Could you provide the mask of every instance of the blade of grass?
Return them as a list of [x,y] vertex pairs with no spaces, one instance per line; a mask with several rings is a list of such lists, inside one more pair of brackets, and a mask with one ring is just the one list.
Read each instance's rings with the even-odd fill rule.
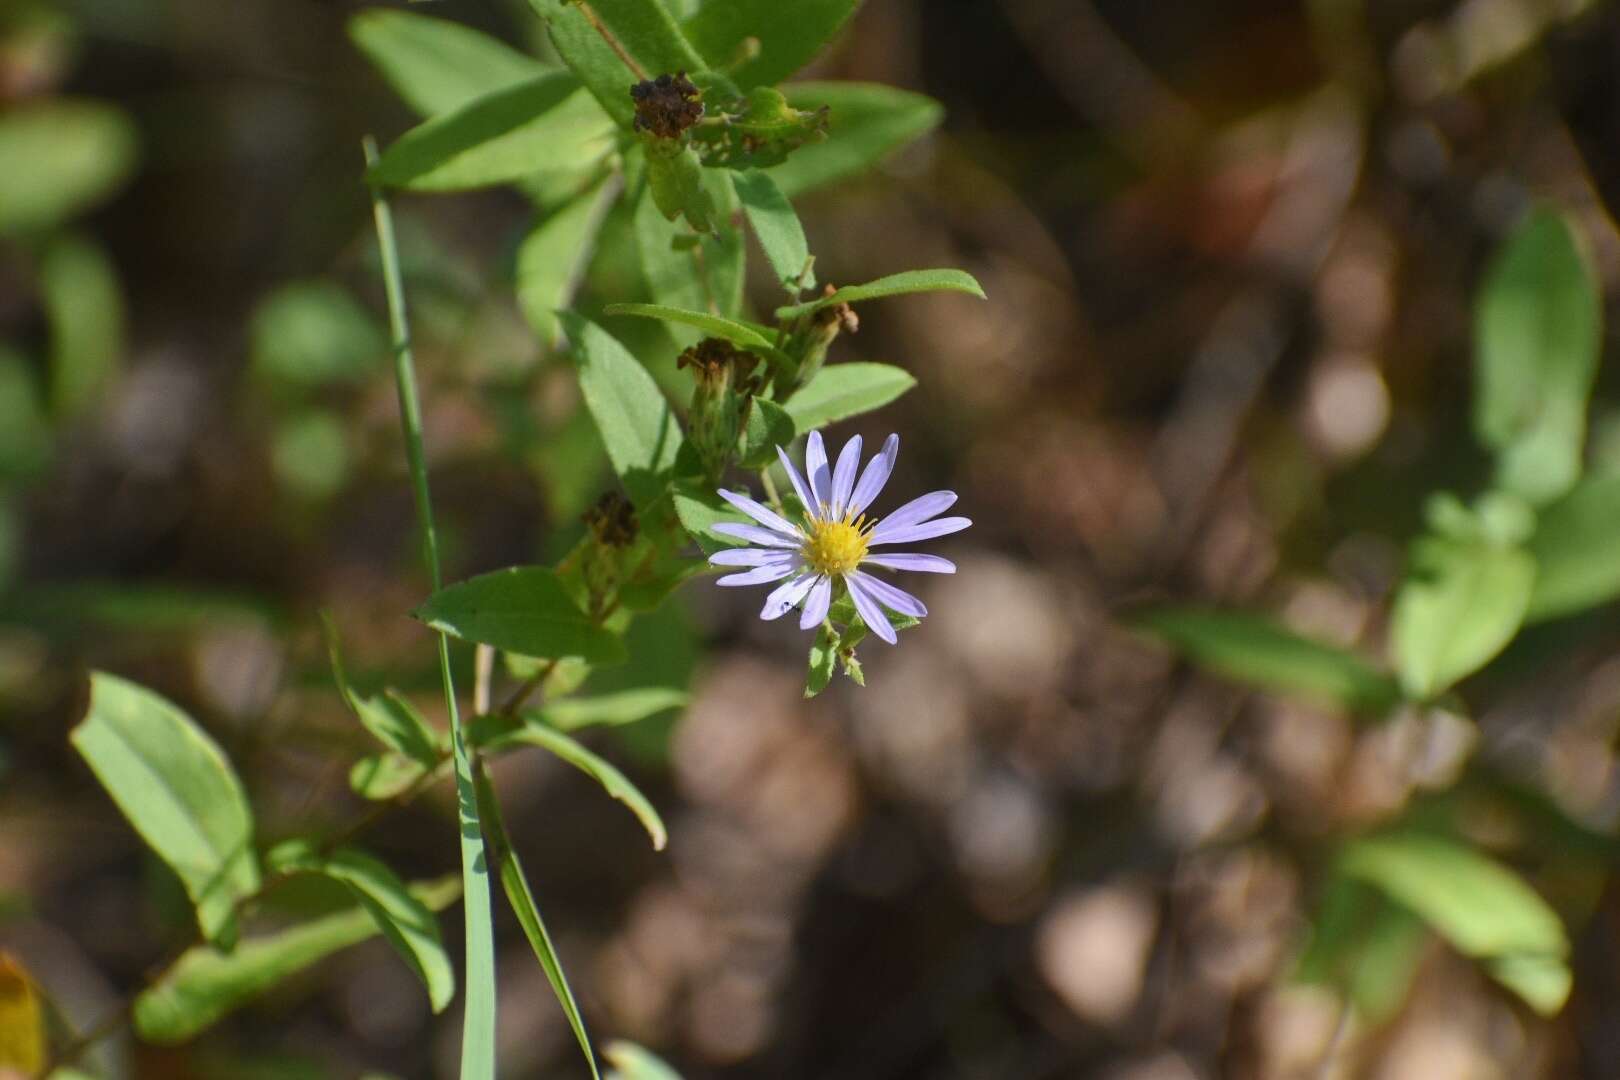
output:
[[[490,883],[471,764],[458,709],[446,635],[438,634],[438,648],[442,682],[447,704],[459,811],[466,934],[466,992],[460,1080],[493,1080],[495,1073],[495,976]],[[423,448],[422,421],[391,210],[381,191],[373,186],[371,195],[390,319],[395,371],[405,445],[425,560],[435,593],[443,586]],[[368,169],[378,160],[376,142],[367,136],[364,146]]]

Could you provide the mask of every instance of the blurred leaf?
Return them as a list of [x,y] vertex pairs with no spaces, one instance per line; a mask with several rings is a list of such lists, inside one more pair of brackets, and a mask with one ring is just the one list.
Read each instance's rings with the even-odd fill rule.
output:
[[851,362],[826,366],[790,397],[784,406],[799,433],[807,433],[831,423],[878,409],[891,402],[916,385],[916,379],[901,368],[877,363]]
[[[857,611],[846,593],[835,598],[829,608],[829,619],[836,624],[859,629],[859,635],[847,631],[842,642],[843,647],[848,648],[856,644],[864,634],[866,629]],[[884,608],[883,610],[891,626],[897,630],[911,629],[921,624],[918,618]]]
[[417,760],[394,753],[385,753],[364,757],[354,763],[349,772],[349,786],[358,795],[371,801],[384,801],[394,798],[407,790],[428,771]]
[[[683,27],[687,36],[711,67],[725,71],[742,89],[778,83],[802,67],[824,49],[858,7],[860,0],[796,0],[790,4],[774,0],[729,0],[704,4]],[[747,47],[754,55],[740,65],[733,66]],[[757,42],[757,49],[745,45],[749,38]]]
[[235,903],[256,893],[261,881],[253,847],[253,817],[241,784],[219,746],[175,705],[151,691],[105,672],[92,672],[89,713],[71,733],[71,740],[131,825],[179,877],[196,908],[199,925],[206,939],[229,949],[236,935]]
[[0,341],[0,480],[32,477],[49,462],[53,445],[52,432],[41,403],[35,376],[27,360]]
[[0,234],[42,230],[59,224],[110,196],[129,177],[137,161],[137,141],[134,126],[122,110],[97,101],[55,98],[11,106],[0,114],[0,162],[8,163],[0,172]]
[[1308,942],[1298,962],[1297,977],[1305,982],[1336,986],[1368,1021],[1376,1025],[1393,1016],[1407,997],[1430,936],[1425,924],[1408,909],[1390,900],[1361,881],[1335,873],[1329,881]]
[[1183,609],[1158,609],[1138,614],[1131,623],[1166,642],[1197,665],[1247,685],[1288,693],[1296,693],[1354,711],[1380,713],[1392,707],[1400,697],[1395,683],[1358,655],[1303,637],[1267,618],[1249,613]]
[[323,615],[323,627],[335,683],[342,698],[366,729],[385,746],[409,758],[424,769],[435,768],[440,762],[439,741],[433,730],[412,704],[390,690],[381,695],[364,698],[354,691],[348,680],[336,629],[330,618]]
[[[378,923],[364,908],[358,907],[274,933],[245,940],[229,954],[204,946],[192,947],[135,999],[132,1011],[134,1027],[141,1038],[154,1043],[171,1044],[185,1041],[260,994],[332,953],[378,934]],[[441,911],[461,896],[459,877],[449,876],[434,881],[411,885],[409,894],[431,911]]]
[[1542,513],[1528,548],[1538,568],[1526,618],[1529,623],[1571,614],[1620,598],[1620,475],[1589,475]]
[[[565,0],[530,0],[531,7],[543,18],[559,55],[622,128],[629,129],[634,115],[630,87],[639,80],[594,27],[578,6]],[[677,24],[657,0],[592,0],[590,7],[603,26],[642,68],[646,78],[683,71],[694,74],[706,69],[702,59],[682,35]]]
[[611,1040],[604,1048],[604,1055],[615,1068],[608,1074],[607,1080],[681,1080],[680,1075],[660,1059],[640,1046],[624,1040]]
[[[610,335],[594,324],[573,312],[563,312],[560,317],[579,373],[581,391],[611,460],[632,501],[642,510],[663,491],[665,476],[674,464],[683,439],[679,424],[656,383],[639,362]],[[515,651],[533,653],[516,645]]]
[[301,497],[314,500],[329,498],[340,492],[348,480],[350,465],[346,427],[341,418],[324,409],[309,409],[289,415],[276,426],[270,445],[270,460],[277,479],[284,487]]
[[26,623],[38,630],[81,627],[87,623],[137,629],[147,633],[193,630],[202,625],[235,622],[275,623],[284,621],[283,613],[257,597],[171,585],[87,581],[18,589],[0,599],[0,621]]
[[480,765],[475,774],[481,819],[488,834],[491,854],[510,905],[546,976],[586,1059],[593,1077],[600,1076],[594,1052],[573,992],[545,926],[525,874],[510,841],[495,793],[485,770]]
[[7,953],[0,953],[0,1076],[13,1071],[20,1077],[32,1077],[44,1069],[47,1055],[47,1039],[41,1002],[33,983],[19,961]]
[[550,568],[531,566],[500,570],[444,587],[412,614],[434,629],[468,640],[533,657],[577,656],[596,664],[622,662],[625,657],[623,645],[616,636],[596,626],[575,604]]
[[796,150],[786,162],[769,170],[786,197],[793,198],[869,169],[895,151],[937,127],[943,118],[943,106],[929,97],[883,85],[846,82],[800,82],[782,87],[790,104],[802,111],[828,107],[828,138],[823,142],[808,144]]
[[734,178],[737,194],[758,239],[778,279],[791,294],[797,296],[801,274],[806,275],[802,285],[807,288],[815,286],[814,276],[805,273],[809,263],[809,248],[802,225],[792,205],[767,173],[756,171],[737,173]]
[[116,374],[123,350],[124,324],[123,300],[116,269],[106,253],[90,240],[68,236],[49,245],[39,267],[39,286],[51,333],[51,406],[57,417],[76,415],[95,402]]
[[1556,1015],[1567,1001],[1573,985],[1573,974],[1566,962],[1560,958],[1538,955],[1506,955],[1490,959],[1486,964],[1487,971],[1499,982],[1521,998],[1543,1017]]
[[1536,574],[1536,562],[1521,549],[1429,536],[1414,542],[1407,575],[1395,598],[1391,629],[1395,664],[1402,690],[1414,700],[1429,700],[1490,661],[1511,641],[1524,620]]
[[604,314],[645,317],[695,327],[712,336],[724,339],[739,347],[788,363],[787,357],[774,348],[771,342],[747,325],[701,311],[693,311],[659,304],[615,303],[606,306]]
[[591,168],[612,149],[612,128],[569,72],[552,72],[480,98],[446,114],[436,116],[402,135],[367,173],[373,183],[419,191],[459,191],[515,181],[537,173],[582,171]]
[[1601,308],[1597,283],[1568,220],[1551,209],[1534,211],[1515,231],[1493,262],[1478,298],[1475,320],[1477,386],[1474,413],[1474,429],[1483,443],[1498,452],[1498,482],[1535,503],[1546,502],[1568,489],[1579,478],[1587,402],[1597,366],[1601,334]]
[[495,38],[463,24],[401,10],[370,8],[351,17],[348,26],[349,37],[401,98],[423,117],[449,112],[476,99],[547,73],[551,66],[514,49]]
[[566,698],[547,702],[540,711],[542,718],[552,727],[567,732],[590,726],[604,725],[615,726],[633,723],[667,710],[685,707],[691,695],[678,688],[645,687],[585,698]]
[[455,995],[455,975],[441,941],[437,921],[432,911],[412,894],[385,863],[359,850],[341,848],[323,856],[311,841],[293,838],[279,844],[266,855],[266,867],[276,873],[314,873],[333,879],[349,889],[385,936],[423,982],[435,1013],[442,1011]]
[[1550,1014],[1562,1006],[1564,995],[1551,993],[1560,980],[1548,968],[1562,968],[1570,946],[1558,915],[1519,876],[1476,851],[1439,837],[1405,834],[1361,839],[1347,846],[1338,863],[1341,872],[1375,886],[1419,916],[1463,955],[1489,961],[1488,968],[1514,991],[1529,990],[1524,999],[1541,1013]]
[[805,693],[805,699],[813,698],[823,691],[829,684],[835,669],[838,647],[838,642],[825,625],[819,627],[809,653]]
[[611,202],[620,190],[612,178],[606,178],[536,224],[528,233],[519,246],[516,263],[516,290],[518,301],[528,321],[548,349],[559,348],[562,339],[556,311],[566,307],[593,254],[595,238]]
[[344,288],[332,281],[318,279],[287,284],[260,302],[254,312],[249,331],[254,371],[261,377],[300,386],[317,386],[332,382],[359,381],[380,371],[387,354],[387,340],[375,319]]
[[[633,223],[637,251],[646,288],[656,306],[685,311],[706,312],[735,321],[740,310],[742,283],[745,270],[745,249],[740,232],[729,228],[701,237],[695,247],[681,245],[693,237],[684,227],[669,223],[653,203],[650,192],[635,204]],[[737,208],[736,194],[723,171],[705,170],[705,180],[723,219],[729,220]],[[671,336],[680,348],[692,344],[699,335],[671,330]]]
[[797,435],[793,417],[775,402],[762,398],[754,398],[743,437],[743,449],[739,463],[743,468],[754,469],[768,468],[777,461],[776,448],[788,448]]
[[656,849],[662,850],[667,841],[667,832],[661,818],[650,802],[617,768],[588,749],[570,736],[532,719],[497,738],[490,744],[492,748],[520,743],[541,747],[580,769],[598,782],[611,797],[624,803],[636,816],[648,833]]
[[780,307],[775,312],[777,318],[784,321],[813,313],[834,305],[920,292],[951,291],[966,293],[984,299],[984,293],[972,275],[957,269],[906,270],[862,285],[839,288],[833,294],[802,304]]

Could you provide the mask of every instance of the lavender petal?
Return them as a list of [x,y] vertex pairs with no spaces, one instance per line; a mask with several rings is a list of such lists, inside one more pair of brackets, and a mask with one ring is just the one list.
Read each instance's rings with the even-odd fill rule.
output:
[[887,522],[881,524],[868,541],[869,546],[926,540],[959,531],[971,526],[971,520],[965,517],[951,517],[937,519],[917,524],[886,528]]
[[796,549],[804,542],[801,536],[789,536],[754,525],[735,522],[722,522],[711,526],[711,532],[719,535],[742,540],[774,548],[787,548]]
[[828,503],[831,493],[831,482],[824,442],[819,431],[811,431],[807,441],[805,466],[815,503],[813,507],[807,508],[811,514],[821,517]]
[[724,549],[715,553],[709,557],[709,564],[717,566],[759,566],[797,558],[796,552],[779,548],[749,548],[745,547]]
[[818,575],[806,572],[791,579],[775,589],[767,598],[760,614],[760,618],[767,621],[779,618],[799,602],[818,580]]
[[833,472],[831,501],[834,516],[842,517],[850,500],[860,462],[862,439],[858,434],[853,436],[847,441],[839,455]]
[[871,564],[893,570],[951,574],[956,572],[956,565],[949,560],[933,555],[918,553],[880,553],[867,556],[863,561],[863,565]]
[[797,496],[806,513],[813,512],[814,504],[804,478],[800,471],[792,462],[784,448],[778,445],[777,450],[779,458]]
[[898,434],[890,434],[881,451],[866,466],[854,490],[847,513],[859,515],[878,497],[892,472],[898,451],[899,439]]
[[719,488],[718,494],[729,503],[750,516],[766,528],[789,535],[796,535],[799,531],[791,522],[767,507],[746,496]]
[[723,586],[747,586],[777,581],[795,572],[801,566],[796,559],[791,558],[777,563],[766,564],[745,572],[726,575],[717,579],[716,584]]
[[871,632],[890,644],[897,644],[897,636],[895,631],[875,599],[870,595],[863,582],[857,581],[855,575],[849,575],[845,580],[850,597],[863,621]]
[[807,630],[816,627],[826,616],[830,607],[832,587],[831,578],[824,575],[818,579],[805,600],[800,620],[800,628]]
[[896,528],[921,522],[938,515],[955,503],[957,497],[955,493],[950,491],[935,491],[919,497],[903,505],[880,520],[877,531],[887,528]]
[[918,598],[874,576],[857,571],[847,576],[847,581],[857,582],[883,605],[904,615],[920,618],[927,616],[927,608]]

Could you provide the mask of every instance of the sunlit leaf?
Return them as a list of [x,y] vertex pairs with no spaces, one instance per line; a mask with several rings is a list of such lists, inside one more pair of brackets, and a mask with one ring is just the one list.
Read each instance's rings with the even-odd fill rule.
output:
[[[151,1043],[170,1044],[185,1041],[260,994],[334,952],[367,939],[379,932],[377,921],[361,906],[280,931],[244,940],[229,954],[204,946],[191,948],[133,1001],[132,1017],[136,1032]],[[448,876],[436,881],[411,885],[409,894],[431,911],[442,911],[462,894],[458,876]]]
[[681,524],[699,545],[706,555],[722,549],[738,546],[738,539],[713,532],[713,526],[722,523],[749,523],[750,519],[722,500],[712,489],[693,485],[681,485],[673,493],[673,502]]
[[552,727],[565,731],[571,731],[590,726],[617,726],[636,722],[665,711],[686,706],[690,696],[685,690],[663,687],[643,687],[590,697],[561,699],[547,702],[540,711],[543,720]]
[[809,258],[809,248],[802,225],[792,205],[766,172],[749,171],[735,175],[734,180],[739,200],[777,278],[795,295],[801,283],[805,287],[815,287],[814,277],[805,273]]
[[770,174],[789,199],[863,172],[875,166],[899,148],[930,132],[943,120],[944,108],[931,98],[885,85],[847,82],[803,82],[784,85],[783,90],[790,104],[805,111],[827,107],[828,139],[797,148],[785,162],[770,169]]
[[657,0],[591,0],[591,12],[625,52],[642,68],[642,75],[636,76],[578,5],[561,0],[530,0],[531,7],[544,19],[556,51],[606,110],[622,127],[629,129],[634,113],[629,88],[641,78],[680,72],[696,73],[705,69],[703,60],[682,35],[676,22]]
[[1400,684],[1408,697],[1427,701],[1490,661],[1513,639],[1527,611],[1536,573],[1535,561],[1521,549],[1431,536],[1420,538],[1413,546],[1407,576],[1396,596],[1392,620],[1393,653]]
[[[687,36],[711,66],[724,71],[742,88],[779,83],[814,58],[840,30],[859,5],[860,0],[795,0],[791,4],[775,0],[729,0],[706,3],[682,26]],[[758,42],[751,58],[738,65],[748,39]]]
[[1542,512],[1528,547],[1538,567],[1526,619],[1531,622],[1572,614],[1620,598],[1620,474],[1589,476]]
[[604,1055],[614,1067],[608,1074],[607,1080],[681,1080],[680,1075],[655,1055],[636,1044],[623,1040],[611,1040],[604,1048]]
[[455,975],[441,941],[437,921],[432,911],[409,892],[403,882],[380,860],[355,849],[342,848],[322,855],[309,840],[295,839],[280,843],[266,855],[266,867],[274,873],[310,873],[323,875],[346,886],[425,985],[434,1012],[442,1011],[455,994]]
[[132,826],[178,876],[196,908],[199,925],[207,939],[229,948],[236,934],[235,903],[257,892],[260,876],[253,845],[253,817],[241,784],[219,746],[175,705],[151,691],[115,676],[95,671],[91,677],[91,699],[87,717],[71,732],[71,740]]
[[916,385],[916,379],[902,368],[878,363],[853,362],[824,366],[808,383],[798,389],[784,405],[798,433],[807,433],[837,421],[875,410],[891,402]]
[[432,728],[410,702],[391,691],[371,697],[363,697],[355,691],[348,680],[336,628],[330,618],[323,616],[323,628],[335,683],[345,703],[372,735],[385,745],[426,768],[433,768],[440,763],[439,741]]
[[961,292],[983,299],[984,292],[972,275],[957,269],[930,269],[900,272],[865,284],[840,288],[830,295],[806,303],[781,307],[775,313],[778,320],[787,320],[810,314],[833,305],[922,292],[947,291]]
[[384,801],[402,794],[426,774],[427,770],[420,762],[396,753],[384,753],[360,758],[351,768],[349,774],[350,788],[358,795],[369,800]]
[[1158,609],[1139,614],[1131,620],[1137,626],[1164,641],[1197,664],[1223,676],[1256,687],[1305,696],[1352,710],[1379,713],[1395,705],[1400,693],[1394,682],[1358,655],[1299,635],[1263,616],[1243,612],[1184,609]]
[[497,571],[444,587],[412,614],[432,628],[468,640],[533,657],[579,657],[596,664],[621,662],[626,654],[619,638],[594,624],[577,606],[548,567],[528,566]]
[[56,225],[108,198],[132,174],[138,154],[135,127],[122,110],[102,102],[55,97],[12,105],[0,114],[0,162],[8,163],[0,171],[0,234],[40,230]]
[[834,673],[837,656],[838,641],[824,624],[818,630],[809,651],[805,693],[806,699],[816,697],[828,686]]
[[467,25],[402,10],[372,7],[353,15],[348,24],[349,36],[395,90],[419,115],[428,116],[448,112],[479,98],[547,73],[551,67]]
[[777,461],[777,448],[789,448],[797,433],[792,415],[774,402],[763,398],[755,398],[752,404],[742,441],[743,448],[738,462],[742,467],[752,469],[765,469]]
[[655,848],[661,850],[667,841],[667,830],[653,805],[617,768],[588,749],[572,737],[535,720],[531,719],[495,740],[491,747],[521,743],[542,747],[583,771],[597,781],[610,796],[624,803],[635,815],[649,834]]

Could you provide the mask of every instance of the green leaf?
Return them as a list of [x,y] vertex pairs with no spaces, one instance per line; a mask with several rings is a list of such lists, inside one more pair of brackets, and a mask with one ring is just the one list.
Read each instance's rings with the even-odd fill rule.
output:
[[755,170],[735,174],[734,181],[738,197],[753,229],[779,281],[796,297],[800,284],[800,276],[804,275],[803,287],[814,287],[814,277],[806,273],[809,262],[809,249],[802,225],[792,205],[768,174]]
[[[564,0],[530,0],[531,7],[542,17],[559,55],[622,128],[629,129],[635,115],[629,89],[638,79],[576,4]],[[647,78],[684,71],[692,74],[705,70],[705,64],[658,0],[592,0],[591,8],[601,25],[642,68]]]
[[32,477],[43,469],[51,458],[54,442],[52,429],[42,404],[32,364],[28,358],[14,351],[5,342],[0,342],[0,480]]
[[81,237],[65,237],[50,245],[40,262],[39,285],[43,305],[51,330],[51,406],[57,417],[69,417],[81,413],[98,399],[116,375],[123,349],[124,306],[116,269],[106,253],[94,243]]
[[377,184],[422,191],[459,191],[515,181],[541,173],[581,173],[592,169],[613,149],[612,128],[570,73],[552,72],[475,100],[447,114],[436,116],[402,135],[368,171],[368,179]]
[[252,364],[255,376],[297,387],[312,387],[334,382],[353,382],[369,378],[382,369],[387,355],[387,338],[371,314],[343,287],[332,281],[319,279],[292,283],[279,288],[258,304],[252,316],[249,331]]
[[89,713],[69,736],[131,825],[178,876],[196,908],[198,923],[206,939],[229,949],[236,934],[235,905],[258,891],[261,877],[253,848],[253,817],[240,782],[219,746],[179,708],[150,690],[107,673],[92,672]]
[[1339,861],[1340,872],[1375,886],[1422,918],[1463,955],[1487,961],[1487,969],[1543,1014],[1551,1014],[1561,1007],[1569,985],[1549,969],[1562,968],[1570,947],[1562,923],[1549,905],[1519,876],[1475,850],[1438,837],[1415,834],[1400,834],[1356,840],[1345,849]]
[[690,696],[686,691],[674,688],[645,687],[585,698],[568,698],[547,702],[539,712],[550,727],[565,731],[600,725],[617,726],[636,722],[665,711],[686,706]]
[[621,663],[625,657],[623,643],[614,635],[594,624],[576,605],[550,568],[531,566],[500,570],[445,587],[414,612],[414,616],[436,630],[468,640],[533,657],[580,657],[594,664]]
[[916,385],[916,379],[901,368],[877,363],[852,362],[826,366],[791,396],[784,406],[799,433],[807,433],[834,422],[875,410],[891,402]]
[[541,916],[528,881],[511,843],[498,802],[486,771],[480,765],[476,777],[481,819],[489,835],[490,851],[509,903],[566,1017],[594,1078],[600,1076],[594,1052],[573,992]]
[[1303,637],[1265,617],[1248,613],[1182,609],[1160,609],[1138,614],[1132,624],[1162,640],[1200,666],[1241,683],[1286,693],[1295,693],[1357,712],[1381,713],[1394,705],[1400,694],[1394,682],[1356,654]]
[[351,18],[347,30],[352,41],[380,72],[386,81],[419,115],[430,116],[452,111],[479,98],[547,73],[550,66],[464,24],[409,12],[378,7],[362,11]]
[[780,307],[775,312],[777,318],[784,321],[813,313],[834,305],[920,292],[951,291],[966,293],[982,299],[985,295],[972,275],[957,269],[908,270],[864,284],[837,289],[833,294],[802,304]]
[[[795,0],[791,4],[775,0],[727,0],[707,3],[683,26],[685,34],[711,67],[726,71],[742,90],[781,82],[821,52],[856,10],[861,0]],[[750,38],[759,43],[751,58],[734,67]]]
[[370,733],[387,747],[415,761],[425,768],[434,768],[440,763],[439,738],[413,705],[390,689],[378,696],[361,697],[348,682],[336,629],[330,619],[323,616],[323,623],[334,680],[344,701]]
[[1534,211],[1509,239],[1490,267],[1475,313],[1476,380],[1474,427],[1483,444],[1498,452],[1497,473],[1501,485],[1539,504],[1565,492],[1579,477],[1587,405],[1599,358],[1602,316],[1598,285],[1569,220],[1549,208]]
[[[746,251],[740,231],[727,228],[697,238],[684,226],[667,221],[655,204],[650,190],[634,204],[633,224],[636,246],[648,293],[657,306],[688,311],[703,311],[735,321],[740,310]],[[737,207],[736,194],[725,171],[704,170],[705,186],[724,221],[729,219]],[[682,348],[696,341],[697,334],[671,332],[672,339]]]
[[1620,598],[1620,475],[1588,476],[1542,513],[1528,548],[1538,568],[1525,621],[1535,622],[1578,612]]
[[619,189],[611,178],[606,178],[535,225],[520,243],[516,261],[516,291],[518,302],[531,326],[548,348],[555,349],[561,345],[561,332],[556,311],[567,306],[594,252],[595,238]]
[[662,850],[667,841],[667,831],[659,815],[650,802],[617,768],[588,749],[572,737],[550,727],[530,716],[521,726],[494,739],[489,745],[493,748],[519,743],[537,746],[547,750],[583,771],[599,783],[610,796],[624,803],[635,815],[649,834],[655,849]]
[[1370,1023],[1377,1025],[1395,1014],[1408,995],[1430,936],[1425,924],[1408,909],[1388,899],[1366,883],[1335,873],[1327,884],[1321,909],[1314,921],[1309,940],[1299,960],[1296,977],[1305,983],[1333,985],[1340,989]]
[[719,87],[705,94],[706,121],[691,131],[691,143],[704,167],[738,170],[769,168],[781,164],[802,147],[826,141],[829,119],[827,109],[808,111],[794,108],[783,93],[773,87],[756,87],[744,97],[731,97]]
[[396,797],[407,790],[428,771],[417,760],[394,753],[384,753],[361,758],[351,767],[348,778],[351,789],[358,795],[371,801],[385,801]]
[[776,403],[763,398],[754,398],[743,437],[743,449],[740,460],[741,466],[748,469],[768,468],[777,461],[776,447],[789,448],[797,433],[792,416]]
[[645,317],[698,328],[710,336],[722,338],[741,348],[787,363],[789,359],[753,328],[746,325],[717,315],[658,304],[626,303],[614,303],[606,306],[604,314]]
[[[846,649],[854,646],[865,634],[866,628],[852,602],[847,595],[839,595],[830,605],[828,618],[831,622],[851,628],[845,634],[841,644]],[[898,631],[913,628],[921,624],[918,618],[884,608],[884,613],[892,627]]]
[[1402,689],[1415,700],[1429,700],[1487,663],[1510,642],[1524,620],[1536,574],[1536,562],[1521,549],[1431,536],[1421,538],[1413,545],[1407,577],[1396,595],[1392,620],[1392,638],[1395,664]]
[[623,1040],[611,1040],[604,1048],[604,1055],[615,1068],[608,1075],[607,1080],[681,1080],[680,1075],[655,1055],[636,1044]]
[[666,142],[649,137],[645,140],[647,193],[653,204],[665,220],[674,223],[684,216],[688,225],[699,233],[711,232],[716,209],[713,198],[705,182],[704,168],[696,153],[690,146]]
[[749,523],[750,519],[743,515],[721,499],[714,490],[694,485],[684,484],[675,489],[673,500],[678,519],[706,555],[727,548],[739,546],[740,540],[713,532],[713,526],[720,523]]
[[828,139],[798,148],[784,163],[769,170],[784,194],[791,199],[869,169],[895,151],[937,127],[943,118],[943,106],[929,97],[883,85],[846,82],[801,82],[782,87],[791,105],[805,111],[828,107]]
[[343,847],[324,856],[306,839],[293,839],[280,843],[266,855],[266,867],[276,873],[307,873],[323,875],[347,887],[422,981],[435,1013],[442,1011],[455,995],[455,976],[448,956],[442,945],[437,921],[432,911],[412,894],[385,863],[363,852]]
[[[245,940],[229,954],[204,946],[190,948],[149,987],[136,997],[132,1011],[134,1027],[142,1039],[155,1043],[172,1044],[185,1041],[265,991],[334,952],[367,939],[379,932],[377,922],[364,908],[358,907],[274,933]],[[460,881],[453,875],[435,881],[416,884],[409,889],[412,896],[431,911],[442,911],[460,896]]]
[[[578,369],[582,393],[613,465],[636,507],[644,508],[663,491],[665,476],[675,462],[682,440],[679,424],[655,381],[634,357],[607,332],[574,312],[563,312],[560,317]],[[515,652],[530,652],[515,645]]]
[[834,673],[839,643],[836,636],[824,625],[819,628],[809,652],[805,693],[805,699],[814,698],[828,686]]
[[121,187],[136,166],[137,142],[134,126],[122,110],[100,102],[57,97],[11,106],[0,114],[0,161],[8,164],[0,172],[0,235],[47,229],[93,207]]

